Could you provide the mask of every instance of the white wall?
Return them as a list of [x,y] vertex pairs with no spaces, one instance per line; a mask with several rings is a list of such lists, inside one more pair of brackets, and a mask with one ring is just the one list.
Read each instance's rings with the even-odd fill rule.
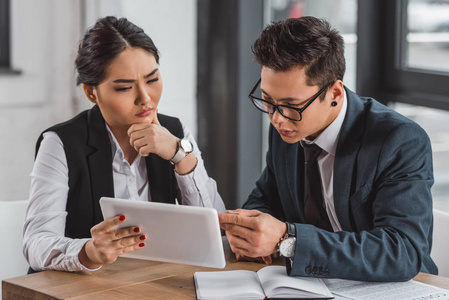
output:
[[143,28],[153,40],[161,53],[160,67],[164,83],[164,89],[159,112],[179,117],[191,130],[195,135],[197,131],[196,112],[196,0],[137,0],[133,1],[119,0],[13,0],[11,4],[12,67],[22,73],[18,75],[0,74],[0,136],[1,140],[0,153],[0,200],[15,200],[27,198],[30,183],[29,176],[33,164],[35,143],[39,135],[45,128],[74,116],[78,112],[91,106],[83,94],[80,87],[75,86],[74,60],[78,43],[87,26],[92,26],[96,19],[108,15],[123,16]]
[[34,147],[36,139],[41,131],[55,122],[63,120],[73,115],[71,105],[73,90],[74,73],[73,62],[79,25],[78,1],[24,0],[11,1],[11,42],[12,67],[22,73],[18,75],[1,74],[0,79],[0,136],[1,140],[0,155],[0,200],[28,199],[29,179],[28,175],[31,170],[34,157]]

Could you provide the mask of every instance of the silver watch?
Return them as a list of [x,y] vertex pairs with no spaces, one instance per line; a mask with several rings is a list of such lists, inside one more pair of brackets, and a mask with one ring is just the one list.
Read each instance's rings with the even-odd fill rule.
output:
[[294,255],[296,244],[296,238],[294,237],[288,237],[281,243],[279,249],[280,255],[284,257],[289,258],[293,257]]
[[279,251],[282,256],[289,258],[293,257],[294,255],[296,244],[296,227],[294,223],[286,222],[285,222],[287,226],[287,238],[283,241],[281,243],[279,247]]
[[173,164],[175,164],[179,162],[190,153],[193,151],[193,146],[191,142],[187,139],[183,139],[178,141],[178,150],[170,161]]

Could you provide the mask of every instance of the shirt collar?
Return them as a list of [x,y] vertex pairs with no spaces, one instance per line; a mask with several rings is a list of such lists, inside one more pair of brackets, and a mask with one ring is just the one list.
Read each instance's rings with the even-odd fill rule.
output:
[[111,144],[111,148],[113,156],[114,157],[117,155],[119,155],[122,160],[124,157],[123,152],[119,144],[111,130],[108,124],[105,122],[106,127],[108,134],[109,139]]
[[[113,169],[114,169],[119,172],[124,172],[124,165],[128,163],[124,158],[124,153],[115,137],[110,128],[108,124],[105,122],[106,127],[111,145],[111,149],[113,157]],[[140,166],[141,164],[142,157],[139,153],[131,166]]]
[[344,91],[343,104],[341,109],[336,119],[316,138],[312,141],[305,139],[301,140],[301,143],[305,143],[310,144],[314,143],[322,149],[333,156],[335,156],[339,135],[346,113],[347,109],[347,97],[345,89]]

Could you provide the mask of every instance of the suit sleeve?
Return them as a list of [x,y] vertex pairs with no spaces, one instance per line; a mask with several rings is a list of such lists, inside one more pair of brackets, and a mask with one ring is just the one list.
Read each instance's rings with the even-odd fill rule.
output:
[[[436,268],[430,258],[430,249],[432,229],[432,200],[430,191],[433,181],[432,153],[428,135],[415,123],[403,123],[390,132],[385,139],[379,156],[369,158],[377,161],[370,165],[377,169],[371,170],[376,174],[373,182],[366,183],[366,197],[357,204],[361,207],[352,207],[353,211],[367,212],[366,217],[372,220],[372,226],[359,232],[344,231],[331,233],[306,224],[296,224],[297,232],[297,241],[293,264],[289,273],[293,276],[315,276],[370,281],[405,281],[411,279],[420,271],[436,272]],[[434,267],[434,270],[426,269],[426,264]],[[355,205],[350,198],[349,205]]]
[[244,204],[242,208],[247,209],[255,209],[269,214],[279,219],[284,219],[283,212],[275,176],[274,175],[274,169],[272,153],[272,143],[273,127],[270,125],[269,138],[269,148],[266,157],[266,166],[257,182],[255,187]]

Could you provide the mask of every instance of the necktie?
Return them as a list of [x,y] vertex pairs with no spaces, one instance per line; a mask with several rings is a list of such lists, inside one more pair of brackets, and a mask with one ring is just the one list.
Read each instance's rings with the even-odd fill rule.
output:
[[303,143],[302,145],[304,149],[305,161],[304,167],[305,169],[305,189],[304,187],[305,194],[305,216],[307,223],[332,232],[333,230],[326,211],[323,205],[323,199],[321,187],[321,179],[318,166],[317,159],[322,150],[320,147],[314,144],[309,144]]

